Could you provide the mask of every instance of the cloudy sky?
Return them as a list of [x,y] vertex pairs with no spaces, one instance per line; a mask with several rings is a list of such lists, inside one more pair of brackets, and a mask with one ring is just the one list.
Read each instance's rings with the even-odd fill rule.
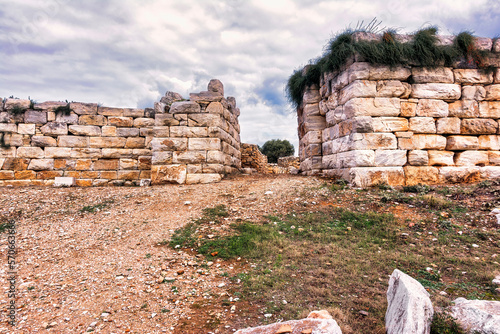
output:
[[188,93],[204,90],[210,78],[218,78],[224,83],[226,95],[236,97],[241,113],[240,118],[242,141],[261,145],[267,140],[276,138],[288,139],[297,147],[296,118],[284,95],[284,86],[291,72],[322,53],[323,46],[337,32],[363,20],[367,22],[375,17],[388,27],[399,28],[401,32],[411,32],[430,24],[439,26],[441,34],[453,34],[466,30],[473,31],[477,36],[495,37],[500,35],[500,2],[496,0],[339,0],[335,1],[303,0],[107,0],[0,0],[0,97],[14,96],[24,98],[30,97],[36,101],[63,100],[101,103],[106,106],[125,107],[151,107],[168,90],[178,92],[188,98]]

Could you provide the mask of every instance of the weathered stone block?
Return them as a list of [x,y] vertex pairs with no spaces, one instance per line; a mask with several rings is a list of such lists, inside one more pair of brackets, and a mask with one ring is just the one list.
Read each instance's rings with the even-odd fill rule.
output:
[[303,96],[303,102],[306,104],[318,103],[321,101],[321,97],[318,89],[308,88],[310,89],[306,89]]
[[155,151],[184,151],[188,149],[188,138],[154,138],[151,142],[152,147],[154,152]]
[[125,146],[126,142],[126,138],[118,137],[88,137],[89,141],[89,146],[93,148],[122,148]]
[[132,149],[114,148],[103,148],[102,151],[102,158],[132,158],[133,156],[133,151]]
[[487,71],[479,69],[455,69],[453,70],[456,83],[469,84],[491,84],[493,81],[493,73],[488,73]]
[[142,118],[145,116],[145,111],[144,109],[136,108],[124,108],[123,111],[123,116],[127,117]]
[[[409,124],[407,118],[395,117],[377,117],[372,119],[371,126],[361,127],[364,132],[370,132],[371,129],[374,132],[401,132],[409,130]],[[361,132],[360,130],[356,132]],[[365,122],[364,124],[369,122]]]
[[492,85],[486,86],[485,89],[486,93],[485,100],[490,101],[496,101],[500,100],[500,84],[494,84]]
[[449,104],[449,116],[453,116],[461,118],[470,118],[479,117],[479,105],[477,101],[473,100],[461,100]]
[[117,136],[117,132],[116,130],[117,128],[113,126],[104,126],[100,129],[102,129],[102,131],[101,135],[104,137],[112,137]]
[[123,108],[117,108],[103,107],[99,107],[97,111],[97,112],[99,115],[108,116],[119,117],[123,116],[124,110],[123,112]]
[[68,133],[68,127],[66,123],[52,122],[46,124],[40,128],[40,131],[45,135],[56,136],[63,135],[67,135]]
[[144,148],[146,145],[146,139],[141,137],[130,137],[126,139],[125,149],[126,148],[136,148],[134,149]]
[[12,110],[16,108],[26,110],[30,108],[31,102],[30,100],[22,99],[7,98],[5,101],[4,106],[4,110]]
[[458,166],[472,166],[476,165],[483,166],[488,165],[489,161],[488,151],[475,151],[469,150],[471,151],[457,152],[455,155],[455,164]]
[[450,151],[436,150],[429,150],[428,152],[429,162],[428,160],[428,165],[433,166],[452,166],[455,164],[453,158],[454,160],[454,152]]
[[117,128],[116,130],[117,136],[122,137],[135,137],[139,136],[139,133],[141,131],[137,128]]
[[119,168],[119,159],[99,159],[94,162],[94,170],[98,171],[103,170],[118,170]]
[[81,125],[86,125],[103,126],[107,125],[107,117],[100,115],[83,115],[78,118],[78,124]]
[[181,122],[177,119],[171,114],[158,114],[156,115],[155,116],[155,126],[158,127],[178,126]]
[[35,110],[39,110],[47,112],[53,112],[59,107],[63,107],[67,105],[67,103],[66,102],[54,101],[45,101],[47,102],[40,103],[36,103],[34,104],[34,108]]
[[207,163],[215,164],[219,164],[224,163],[225,157],[224,153],[218,150],[214,151],[208,151],[207,154]]
[[500,167],[496,166],[487,166],[483,167],[475,167],[480,169],[481,178],[486,179],[499,179],[500,177]]
[[121,180],[138,180],[140,177],[140,171],[137,170],[133,171],[127,170],[129,171],[121,170],[119,171],[118,172],[118,179]]
[[411,131],[415,133],[436,133],[436,126],[434,120],[434,118],[430,117],[412,117],[414,118],[410,118],[409,127],[410,131]]
[[177,152],[173,152],[173,163],[176,164],[184,164],[182,163],[189,164],[199,164],[207,162],[207,152],[203,150],[204,151],[195,151],[191,150],[189,151]]
[[493,101],[485,102],[487,101],[483,102],[479,102],[479,117],[488,118],[492,118],[496,119],[500,118],[500,101]]
[[101,129],[99,126],[83,125],[70,125],[69,128],[69,132],[74,135],[79,136],[101,136]]
[[47,123],[47,113],[42,111],[31,110],[27,110],[24,115],[25,117],[25,123],[43,124]]
[[18,150],[14,147],[10,147],[6,148],[4,147],[0,147],[0,158],[16,157],[17,151]]
[[29,144],[29,136],[23,137],[24,136],[19,134],[13,133],[0,133],[0,138],[2,139],[5,146],[21,146],[25,145],[25,141],[22,139],[26,138],[27,139],[26,144],[30,145]]
[[110,117],[112,116],[108,117],[108,125],[112,126],[121,127],[132,127],[133,125],[133,118],[131,117]]
[[54,159],[31,159],[28,169],[31,170],[53,170],[54,166]]
[[16,157],[21,158],[26,158],[39,159],[44,158],[44,152],[42,148],[38,147],[18,147],[17,150]]
[[404,185],[404,172],[402,167],[354,167],[346,170],[348,175],[347,178],[354,186],[360,187],[377,186],[375,185],[385,184],[395,186]]
[[16,124],[12,124],[0,123],[0,132],[17,133],[18,131],[18,127]]
[[187,165],[158,165],[160,166],[153,165],[151,173],[152,184],[161,184],[172,183],[183,184],[186,182],[187,170]]
[[75,170],[82,171],[87,171],[92,170],[93,162],[91,159],[78,159],[74,161],[76,161]]
[[465,100],[474,100],[479,101],[484,100],[484,99],[486,95],[486,91],[483,86],[463,86],[462,89],[462,99]]
[[401,101],[401,111],[400,116],[403,117],[412,117],[416,116],[416,113],[417,103],[413,102],[403,101]]
[[187,184],[197,184],[199,183],[203,184],[210,183],[219,182],[222,178],[220,174],[187,174],[186,183]]
[[116,171],[100,171],[100,175],[101,179],[113,180],[118,178],[118,172]]
[[472,134],[476,135],[481,134],[496,134],[498,130],[498,124],[496,120],[490,119],[463,119],[461,122],[461,134]]
[[134,127],[140,128],[147,127],[151,127],[155,125],[155,119],[151,118],[135,118],[133,122]]
[[172,114],[176,114],[178,113],[185,114],[196,113],[200,113],[201,109],[199,104],[193,101],[184,101],[180,102],[176,102],[172,103],[171,107],[169,112]]
[[441,118],[437,119],[436,124],[437,133],[440,134],[460,134],[460,128],[461,122],[459,118],[455,117],[450,117],[448,118]]
[[217,114],[221,115],[224,113],[224,109],[223,105],[219,102],[211,102],[207,107],[205,110],[205,112],[213,114]]
[[138,164],[137,168],[140,170],[149,170],[151,169],[152,161],[152,156],[139,156],[138,160]]
[[74,124],[78,124],[79,120],[79,119],[78,115],[72,112],[68,115],[67,115],[64,113],[57,113],[56,116],[55,122],[57,123]]
[[308,144],[305,149],[307,157],[308,156],[320,156],[322,153],[321,144]]
[[415,134],[411,139],[413,145],[413,149],[419,150],[426,149],[431,149],[438,150],[445,149],[447,141],[446,137],[440,135],[424,134]]
[[91,159],[97,159],[102,157],[102,152],[100,148],[74,148],[72,149],[71,150],[71,158],[75,158],[84,159],[82,158]]
[[200,114],[191,114],[187,115],[188,126],[193,127],[217,127],[224,128],[224,124],[223,120],[221,116],[217,114],[202,113]]
[[443,67],[430,68],[424,67],[412,67],[412,76],[413,82],[418,84],[420,83],[424,84],[425,83],[454,83],[454,77],[453,72],[451,68]]
[[33,136],[31,141],[31,145],[37,147],[46,147],[50,146],[53,147],[57,146],[57,141],[53,137],[45,136]]
[[367,80],[395,80],[406,81],[410,77],[411,73],[410,69],[402,66],[398,66],[372,65],[366,62],[355,62],[349,67],[348,71],[348,81],[351,82],[358,79]]
[[52,147],[46,147],[45,150],[45,158],[69,158],[71,155],[72,148]]
[[36,179],[41,180],[46,180],[53,179],[57,177],[61,177],[63,175],[63,171],[49,171],[45,170],[47,171],[41,171],[36,173]]
[[478,149],[483,150],[491,150],[496,151],[500,150],[500,136],[494,135],[482,135],[478,137],[479,145]]
[[395,97],[402,98],[406,98],[410,95],[411,89],[411,85],[407,83],[403,83],[397,80],[382,80],[377,82],[376,89],[376,97],[386,97],[390,98]]
[[179,126],[175,127],[171,127],[170,132],[170,136],[173,137],[194,138],[201,138],[208,137],[208,128],[206,127],[192,127],[182,126]]
[[[322,131],[319,131],[320,130],[316,131],[311,131],[305,134],[303,138],[302,137],[302,142],[306,144],[321,144],[322,142]],[[324,132],[327,129],[323,130],[323,131]]]
[[89,139],[88,137],[76,136],[58,136],[58,142],[57,142],[59,147],[85,147],[89,146]]
[[[18,124],[18,128],[17,132],[20,134],[24,134],[33,135],[35,134],[35,130],[36,126],[35,124]],[[1,130],[1,126],[0,124],[0,128]],[[15,127],[15,124],[11,124],[14,125]],[[5,132],[7,131],[2,131]]]
[[[342,89],[340,93],[339,102],[342,105],[353,98],[358,98],[375,97],[377,94],[377,90],[376,88],[377,84],[375,81],[363,80],[355,80],[347,86]],[[318,112],[319,114],[319,107]]]
[[36,179],[36,172],[32,170],[26,170],[24,171],[18,171],[14,172],[14,176],[16,180],[31,180]]
[[345,117],[350,118],[358,116],[386,116],[384,117],[398,116],[401,110],[400,101],[398,98],[355,98],[348,101],[344,106],[343,110]]
[[[207,91],[203,91],[199,93],[190,93],[190,101],[185,101],[188,102],[192,102],[192,103],[196,102],[205,103],[216,102],[220,102],[223,98],[223,96],[218,93],[211,92]],[[180,102],[176,102],[174,103],[178,103]]]
[[472,136],[450,136],[447,138],[446,149],[447,150],[474,150],[478,149],[479,145],[479,142],[478,137]]
[[173,160],[173,152],[171,151],[154,151],[152,154],[152,162],[150,162],[154,165],[161,165],[172,164]]
[[439,182],[439,169],[436,167],[424,167],[408,166],[404,166],[404,170],[406,181],[406,185],[429,184],[435,184]]
[[314,103],[316,104],[307,104],[304,106],[304,110],[303,112],[306,117],[313,116],[319,116],[321,115],[319,107],[319,103]]
[[431,99],[456,100],[460,99],[461,95],[461,86],[457,84],[433,83],[428,83],[424,84],[412,84],[412,91],[410,96],[414,98]]
[[496,166],[500,166],[500,152],[498,151],[489,151],[488,154],[489,160],[489,164],[492,165]]
[[426,166],[429,164],[429,160],[428,151],[426,150],[413,150],[408,152],[408,163],[413,166]]
[[407,150],[375,150],[375,167],[400,166],[404,166],[407,161]]
[[14,171],[11,171],[3,170],[1,171],[0,172],[0,180],[13,180],[15,176]]
[[394,134],[390,133],[357,133],[350,136],[351,141],[350,146],[352,150],[360,150],[383,149],[397,149],[397,140]]
[[97,104],[93,103],[85,103],[73,102],[71,103],[70,104],[70,109],[78,115],[93,115],[97,114],[97,110],[98,108]]
[[303,126],[305,132],[313,131],[322,130],[327,127],[326,126],[326,120],[324,116],[309,116]]
[[420,99],[417,106],[416,111],[416,116],[429,117],[447,117],[449,113],[448,107],[448,103],[441,100],[427,99]]
[[16,171],[29,169],[28,168],[28,167],[30,159],[24,158],[5,158],[4,161],[2,169],[7,170],[12,170]]

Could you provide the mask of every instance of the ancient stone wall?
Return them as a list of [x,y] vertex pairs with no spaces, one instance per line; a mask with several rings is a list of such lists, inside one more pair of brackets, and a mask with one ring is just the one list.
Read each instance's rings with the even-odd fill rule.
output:
[[489,69],[471,69],[467,63],[457,62],[451,67],[438,66],[433,68],[424,68],[415,64],[411,66],[376,66],[356,57],[351,58],[340,72],[324,74],[319,87],[311,86],[304,92],[303,103],[298,109],[299,154],[302,172],[306,174],[322,174],[326,176],[341,177],[359,186],[367,186],[379,183],[398,185],[469,182],[500,177],[500,69],[500,42],[482,38],[478,44],[481,50],[490,50]]
[[[14,185],[52,185],[56,176],[73,178],[77,186],[126,185],[139,185],[141,181],[152,179],[156,183],[198,183],[218,181],[226,174],[234,172],[240,165],[239,128],[238,119],[239,111],[233,98],[223,98],[222,83],[214,79],[209,87],[213,91],[191,95],[191,101],[184,101],[180,95],[170,92],[152,109],[109,108],[90,103],[76,103],[54,102],[34,103],[29,100],[5,99],[0,102],[0,186]],[[179,177],[173,177],[173,173],[174,169]]]
[[241,143],[241,162],[242,168],[248,168],[253,169],[257,172],[262,173],[267,173],[268,169],[268,163],[267,156],[261,153],[257,145],[253,144]]

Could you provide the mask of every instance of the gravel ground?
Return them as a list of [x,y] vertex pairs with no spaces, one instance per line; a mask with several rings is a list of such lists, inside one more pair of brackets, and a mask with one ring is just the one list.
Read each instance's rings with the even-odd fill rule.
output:
[[[180,322],[187,321],[205,328],[213,321],[213,333],[232,333],[235,329],[226,324],[236,323],[230,319],[238,316],[238,311],[217,302],[222,298],[232,300],[229,290],[234,290],[236,282],[231,282],[223,272],[230,274],[251,265],[243,261],[207,263],[204,258],[178,249],[171,249],[161,241],[168,241],[175,229],[201,216],[203,208],[224,204],[229,208],[230,215],[225,224],[214,228],[224,228],[238,219],[258,220],[264,215],[277,212],[306,200],[304,192],[323,183],[321,179],[286,175],[276,176],[242,176],[207,185],[173,185],[138,188],[111,187],[93,188],[52,188],[46,187],[2,188],[0,196],[0,219],[15,218],[16,230],[16,289],[17,327],[7,324],[7,308],[9,304],[7,276],[7,257],[3,255],[0,269],[1,285],[0,308],[1,312],[0,333],[82,333],[86,332],[107,333],[186,333],[178,328]],[[0,252],[7,255],[7,232],[0,233]],[[211,299],[215,300],[211,308],[200,310],[193,306]],[[196,333],[210,333],[208,329]]]

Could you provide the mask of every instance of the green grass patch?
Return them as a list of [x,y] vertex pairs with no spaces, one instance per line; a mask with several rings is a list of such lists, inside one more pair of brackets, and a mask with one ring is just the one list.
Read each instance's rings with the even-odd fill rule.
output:
[[112,203],[115,201],[110,200],[100,203],[86,206],[82,207],[79,211],[81,213],[93,213],[101,211],[107,207],[110,206],[108,205]]

